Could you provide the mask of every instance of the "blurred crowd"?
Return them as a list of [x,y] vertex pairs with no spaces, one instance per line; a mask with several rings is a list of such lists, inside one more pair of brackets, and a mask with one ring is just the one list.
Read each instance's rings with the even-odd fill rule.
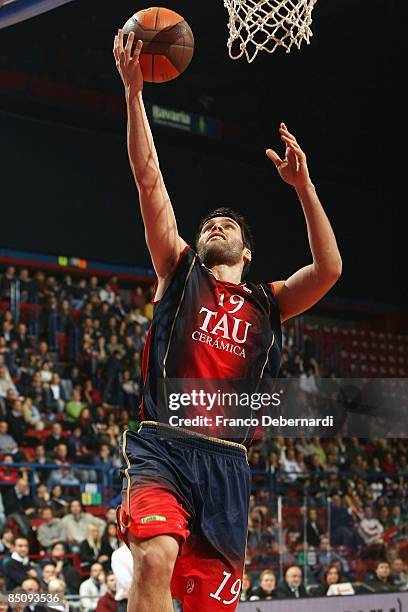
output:
[[[116,508],[120,498],[118,442],[124,430],[138,426],[142,355],[148,327],[153,314],[151,286],[122,287],[117,277],[63,275],[7,266],[0,277],[0,592],[27,592],[62,593],[71,597],[70,606],[80,606],[83,612],[94,609],[116,611],[127,596],[118,586],[112,562],[114,553],[122,550],[116,531]],[[242,601],[283,597],[302,597],[312,594],[325,595],[331,585],[346,581],[365,583],[370,590],[407,589],[408,479],[407,467],[408,445],[404,439],[308,438],[267,437],[250,447],[248,458],[253,474],[253,488],[250,505],[246,570],[241,597]],[[304,342],[300,351],[293,326],[285,327],[281,377],[298,379],[300,392],[307,398],[319,384],[322,369],[311,346]]]

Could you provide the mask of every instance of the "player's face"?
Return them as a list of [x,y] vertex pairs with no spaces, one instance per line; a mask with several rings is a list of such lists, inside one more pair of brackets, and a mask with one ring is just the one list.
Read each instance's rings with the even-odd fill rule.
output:
[[201,260],[207,267],[211,267],[215,265],[234,265],[242,261],[245,252],[250,252],[243,246],[242,232],[240,226],[233,219],[226,217],[216,217],[206,222],[202,229],[197,245],[197,251]]

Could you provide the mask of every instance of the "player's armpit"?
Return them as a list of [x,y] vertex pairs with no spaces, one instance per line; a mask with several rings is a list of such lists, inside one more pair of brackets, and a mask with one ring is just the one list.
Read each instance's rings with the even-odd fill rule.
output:
[[314,305],[325,296],[339,278],[340,273],[330,274],[319,273],[315,265],[311,264],[300,269],[286,280],[273,282],[273,288],[280,312],[281,323],[305,311]]

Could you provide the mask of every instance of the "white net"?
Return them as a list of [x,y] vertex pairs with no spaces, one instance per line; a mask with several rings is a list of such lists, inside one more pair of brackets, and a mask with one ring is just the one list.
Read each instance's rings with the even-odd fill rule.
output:
[[303,40],[309,44],[312,33],[310,26],[312,22],[312,10],[317,0],[224,0],[224,5],[229,13],[229,20],[228,25],[229,35],[228,46],[229,54],[232,59],[239,59],[244,53],[249,63],[254,60],[259,51],[264,50],[272,54],[279,47],[283,47],[288,54],[293,44],[299,48]]

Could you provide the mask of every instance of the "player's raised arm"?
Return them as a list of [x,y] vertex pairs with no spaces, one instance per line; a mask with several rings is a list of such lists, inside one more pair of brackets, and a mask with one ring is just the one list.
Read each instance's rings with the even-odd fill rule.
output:
[[143,42],[138,41],[132,56],[132,48],[134,40],[134,33],[130,33],[125,46],[123,33],[120,29],[115,38],[113,49],[117,67],[125,86],[125,91],[128,116],[128,150],[131,168],[138,188],[142,216],[144,222],[146,239],[156,273],[160,281],[165,281],[171,276],[180,254],[186,245],[185,241],[179,236],[174,212],[161,173],[157,154],[142,97],[143,81],[142,73],[139,63],[139,57]]
[[308,309],[322,298],[335,283],[341,274],[342,262],[333,230],[321,204],[309,175],[306,157],[293,135],[288,131],[286,126],[282,123],[279,130],[282,139],[286,146],[285,158],[281,159],[277,153],[270,149],[266,150],[267,155],[274,163],[282,179],[294,187],[301,203],[306,220],[310,247],[313,259],[313,263],[297,271],[285,281],[279,281],[274,284],[275,291],[281,314],[281,320],[284,321]]

